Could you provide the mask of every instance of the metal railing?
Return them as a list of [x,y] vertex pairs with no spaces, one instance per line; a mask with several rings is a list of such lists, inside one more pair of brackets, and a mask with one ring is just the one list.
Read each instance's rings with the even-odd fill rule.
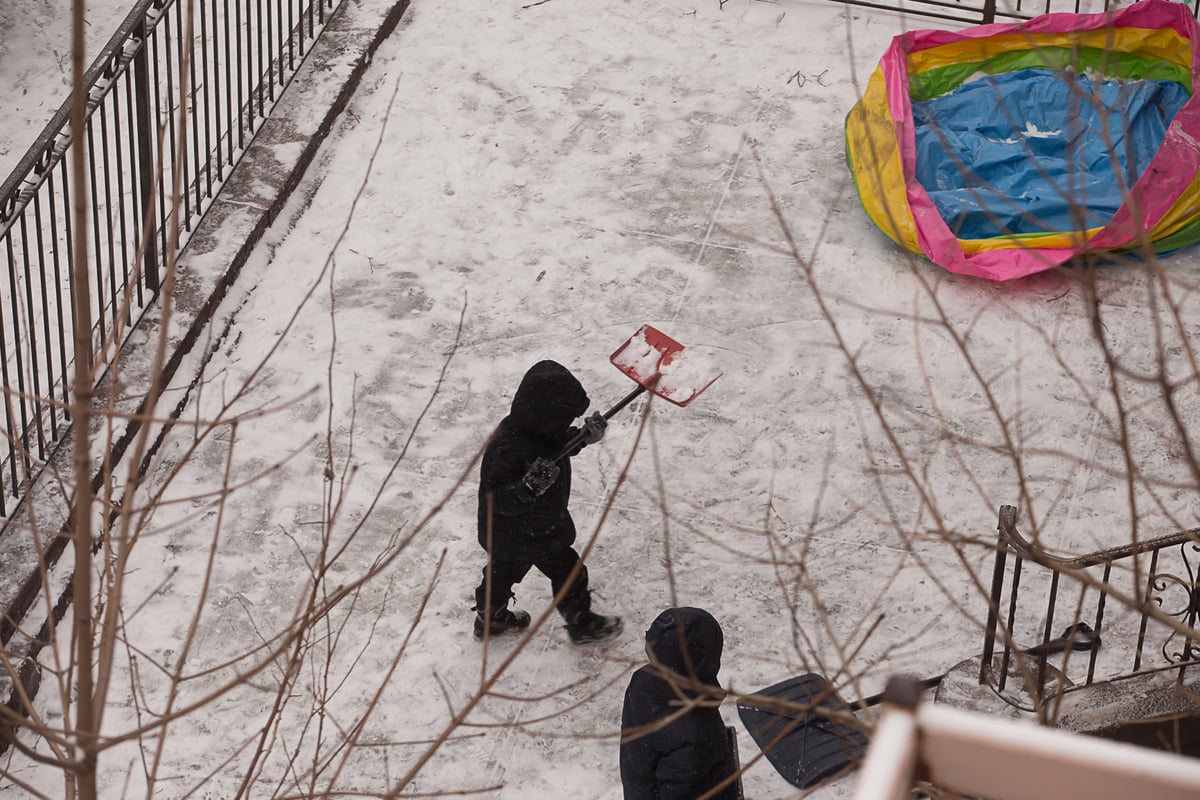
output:
[[[69,100],[62,106],[0,189],[0,226],[5,271],[0,280],[0,372],[5,388],[3,419],[5,441],[0,444],[0,515],[7,516],[66,429],[74,349],[71,277],[76,254],[72,252],[72,194],[80,184],[69,180],[70,153],[74,147],[86,147],[89,273],[94,371],[99,376],[128,329],[158,293],[164,269],[207,208],[341,0],[140,0],[86,73],[87,113],[82,142],[71,141]],[[181,235],[170,235],[176,221]]]
[[[1200,663],[1200,576],[1193,561],[1200,561],[1200,529],[1188,530],[1071,559],[1058,558],[1029,542],[1016,528],[1016,507],[1006,505],[1000,508],[997,546],[979,681],[993,684],[999,693],[1004,691],[1012,658],[1023,654],[1036,677],[1031,693],[1039,704],[1043,701],[1054,632],[1084,622],[1090,626],[1094,646],[1086,647],[1086,671],[1074,679],[1069,691],[1097,683],[1097,665],[1103,651],[1110,674],[1101,677],[1107,680],[1166,670],[1176,670],[1182,682],[1189,667]],[[1023,603],[1022,581],[1037,583],[1032,603]],[[1019,649],[1013,644],[1028,635],[1041,641],[1032,647]],[[1001,653],[999,670],[992,668],[997,646]],[[1031,579],[1030,568],[1039,570]]]
[[[1025,20],[1042,14],[1055,12],[1092,13],[1107,11],[1117,4],[1106,0],[902,0],[898,2],[863,0],[831,0],[843,4],[971,24],[987,24]],[[1194,15],[1200,11],[1200,0],[1195,0],[1190,4]]]

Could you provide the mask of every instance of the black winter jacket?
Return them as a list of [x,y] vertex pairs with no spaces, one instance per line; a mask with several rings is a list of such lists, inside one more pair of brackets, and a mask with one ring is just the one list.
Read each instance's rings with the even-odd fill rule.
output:
[[556,362],[547,360],[535,364],[525,375],[514,396],[509,415],[503,419],[482,457],[478,498],[478,541],[486,549],[490,524],[493,557],[501,560],[534,561],[539,554],[572,545],[576,534],[568,509],[571,486],[571,468],[568,457],[557,462],[560,472],[555,482],[539,497],[532,496],[521,482],[531,463],[538,457],[553,459],[579,430],[570,424],[587,410],[589,400],[584,388],[569,370]]
[[[723,633],[717,621],[703,609],[687,607],[664,610],[646,632],[647,648],[653,663],[635,672],[626,691],[622,719],[622,743],[620,747],[620,768],[625,800],[695,800],[736,770],[724,721],[715,705],[698,706],[679,714],[689,698],[701,698],[711,703],[724,697],[717,680],[723,645]],[[719,800],[733,800],[737,790],[732,784],[713,796]],[[655,722],[675,715],[674,719],[659,729],[647,732]],[[677,675],[684,685],[675,686],[663,676]],[[711,688],[704,690],[685,686],[694,680]]]

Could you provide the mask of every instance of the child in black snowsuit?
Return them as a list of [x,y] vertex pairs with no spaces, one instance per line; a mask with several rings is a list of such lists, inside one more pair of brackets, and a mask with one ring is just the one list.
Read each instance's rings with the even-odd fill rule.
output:
[[717,685],[723,647],[723,631],[709,612],[693,607],[669,608],[657,617],[646,632],[646,650],[651,663],[634,672],[625,694],[619,762],[625,800],[694,800],[729,779],[729,783],[710,797],[716,800],[734,800],[740,796],[739,786],[734,776],[738,762],[727,730],[717,706],[726,693]]
[[549,360],[536,363],[525,375],[513,399],[509,415],[503,419],[482,457],[478,498],[478,539],[490,557],[476,594],[474,633],[477,638],[525,629],[530,623],[529,613],[507,609],[513,587],[535,566],[550,579],[555,596],[566,586],[557,606],[573,642],[581,643],[611,637],[621,630],[621,619],[592,613],[587,570],[573,547],[577,532],[568,509],[571,486],[570,457],[602,439],[607,424],[602,414],[594,413],[584,421],[581,440],[564,454],[564,450],[581,431],[571,423],[587,409],[590,400],[579,381],[564,366]]

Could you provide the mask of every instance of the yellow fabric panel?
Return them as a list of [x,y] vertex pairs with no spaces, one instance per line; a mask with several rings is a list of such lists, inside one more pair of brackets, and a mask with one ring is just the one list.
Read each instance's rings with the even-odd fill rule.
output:
[[[1012,249],[1016,247],[1032,249],[1059,249],[1080,247],[1080,235],[1072,232],[1060,232],[1034,236],[1028,235],[1017,237],[998,237],[986,239],[958,240],[965,254],[969,255],[989,251]],[[1084,232],[1084,242],[1090,241],[1092,237],[1103,228],[1095,227]]]
[[921,252],[913,217],[907,201],[903,168],[888,103],[883,71],[878,67],[871,76],[862,99],[848,114],[846,126],[846,140],[861,201],[869,217],[890,237],[899,244],[915,252]]
[[1182,192],[1171,207],[1151,230],[1150,235],[1150,240],[1158,240],[1174,233],[1185,225],[1193,223],[1200,212],[1200,174],[1197,174]]

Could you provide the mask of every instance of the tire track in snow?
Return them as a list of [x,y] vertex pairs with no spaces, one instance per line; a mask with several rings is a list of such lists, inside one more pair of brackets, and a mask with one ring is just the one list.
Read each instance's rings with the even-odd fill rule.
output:
[[[503,716],[503,724],[498,728],[499,732],[488,749],[485,786],[501,785],[506,771],[504,764],[522,764],[521,760],[516,758],[518,729],[522,719],[535,704],[511,701],[506,701],[514,706],[512,712]],[[536,685],[546,659],[544,657],[549,647],[553,637],[543,636],[533,659],[533,670],[523,682],[526,688]],[[530,652],[527,646],[526,653]]]
[[[708,248],[717,219],[729,196],[732,184],[739,171],[749,137],[744,126],[737,150],[734,154],[728,176],[715,206],[710,214],[704,237],[692,263],[698,266]],[[679,300],[671,319],[672,323],[677,320],[687,299],[695,271],[691,270],[685,284],[679,295]],[[765,93],[760,99],[749,124],[757,123],[767,98]]]

